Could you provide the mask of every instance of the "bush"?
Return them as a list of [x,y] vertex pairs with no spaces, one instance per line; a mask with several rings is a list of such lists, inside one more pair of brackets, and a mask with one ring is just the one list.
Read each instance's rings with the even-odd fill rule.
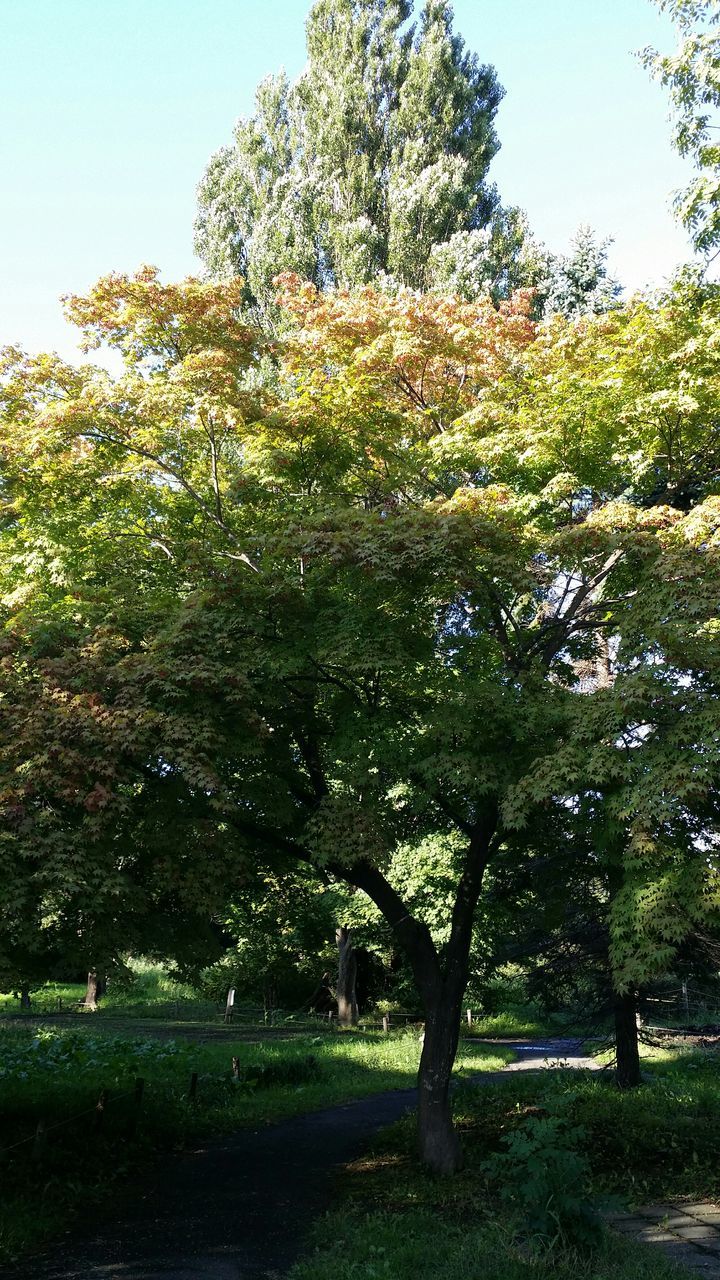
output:
[[527,1117],[517,1128],[502,1139],[505,1151],[494,1155],[485,1166],[491,1181],[498,1182],[502,1198],[520,1211],[531,1232],[549,1245],[559,1243],[583,1247],[596,1245],[602,1234],[601,1222],[594,1210],[589,1197],[590,1164],[578,1149],[584,1136],[582,1129],[570,1126],[561,1116],[533,1114]]

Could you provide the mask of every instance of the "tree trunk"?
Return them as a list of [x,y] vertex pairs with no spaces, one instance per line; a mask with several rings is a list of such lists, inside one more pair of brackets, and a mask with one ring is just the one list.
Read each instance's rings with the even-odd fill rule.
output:
[[629,992],[615,995],[614,1009],[616,1052],[616,1066],[615,1079],[619,1088],[624,1089],[635,1087],[641,1083],[637,1020],[637,1008],[635,992]]
[[106,985],[105,979],[98,976],[97,971],[88,971],[87,986],[84,1002],[84,1006],[94,1011],[97,1007],[97,1003],[105,993]]
[[418,1077],[418,1136],[420,1157],[436,1174],[447,1175],[457,1172],[462,1166],[462,1155],[459,1137],[453,1125],[450,1092],[451,1075],[458,1044],[462,993],[454,1000],[448,999],[443,990],[433,1007],[427,1008],[424,1041]]
[[338,971],[337,994],[338,1020],[341,1025],[356,1025],[358,1020],[358,1009],[356,991],[357,965],[356,955],[350,937],[350,929],[340,925],[336,930],[336,939],[338,947]]
[[329,866],[329,870],[367,893],[381,910],[410,962],[417,989],[422,999],[426,1017],[425,1035],[418,1078],[418,1137],[420,1156],[431,1171],[443,1175],[455,1173],[462,1165],[460,1142],[453,1125],[450,1101],[450,1079],[458,1043],[462,1000],[467,982],[473,919],[497,823],[497,805],[490,801],[481,821],[466,829],[469,838],[452,913],[450,931],[441,960],[427,924],[413,917],[401,897],[377,867],[359,861],[348,867]]
[[31,1004],[30,989],[27,987],[22,987],[20,993],[20,1008],[26,1010],[31,1010]]

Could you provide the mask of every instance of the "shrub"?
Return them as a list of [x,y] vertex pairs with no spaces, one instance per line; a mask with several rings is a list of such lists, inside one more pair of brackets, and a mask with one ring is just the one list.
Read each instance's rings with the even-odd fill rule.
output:
[[591,1204],[587,1189],[591,1183],[589,1162],[578,1150],[584,1136],[580,1128],[571,1126],[559,1115],[534,1115],[529,1116],[502,1140],[505,1151],[495,1154],[485,1165],[490,1179],[499,1183],[501,1196],[521,1212],[532,1233],[551,1245],[557,1242],[583,1247],[597,1245],[602,1234],[601,1223]]

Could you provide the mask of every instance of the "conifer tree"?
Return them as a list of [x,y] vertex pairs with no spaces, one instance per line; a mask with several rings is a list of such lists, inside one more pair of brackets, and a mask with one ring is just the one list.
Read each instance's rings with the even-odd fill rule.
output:
[[621,286],[608,272],[607,259],[610,239],[598,240],[594,231],[589,226],[581,226],[573,238],[568,255],[548,255],[546,276],[537,281],[537,302],[541,304],[544,316],[561,315],[571,318],[601,314],[619,305]]

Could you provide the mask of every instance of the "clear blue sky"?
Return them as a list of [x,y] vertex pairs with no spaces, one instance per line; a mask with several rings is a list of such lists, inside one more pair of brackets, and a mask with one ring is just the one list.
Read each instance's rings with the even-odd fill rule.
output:
[[[294,77],[304,64],[304,23],[310,0],[0,0],[3,55],[0,114],[3,190],[0,205],[0,341],[76,354],[74,333],[62,319],[59,294],[83,289],[110,269],[132,270],[142,262],[156,263],[169,279],[198,270],[191,247],[195,187],[210,153],[230,138],[234,118],[251,111],[256,81],[282,65]],[[540,239],[562,251],[582,221],[615,238],[611,265],[629,287],[658,282],[690,253],[669,212],[669,193],[684,182],[687,171],[671,150],[666,101],[633,54],[645,44],[671,45],[670,25],[648,0],[455,0],[456,28],[484,61],[493,62],[507,91],[497,122],[503,147],[491,170],[505,201],[524,206]]]

